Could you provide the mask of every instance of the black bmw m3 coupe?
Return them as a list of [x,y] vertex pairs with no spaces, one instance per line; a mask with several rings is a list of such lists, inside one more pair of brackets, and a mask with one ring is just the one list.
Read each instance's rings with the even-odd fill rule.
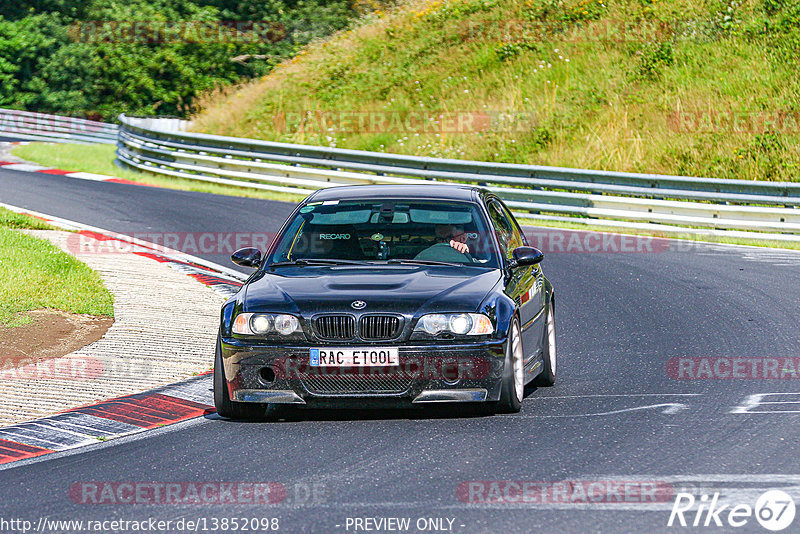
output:
[[217,412],[224,417],[243,419],[262,416],[269,404],[290,404],[314,407],[378,407],[422,405],[428,403],[489,403],[497,412],[519,412],[526,383],[553,386],[556,376],[556,354],[553,287],[541,271],[542,252],[530,246],[513,216],[500,199],[482,188],[457,185],[378,185],[336,187],[318,191],[299,204],[265,252],[251,248],[239,250],[231,258],[236,264],[257,269],[238,292],[223,305],[215,360],[214,393]]

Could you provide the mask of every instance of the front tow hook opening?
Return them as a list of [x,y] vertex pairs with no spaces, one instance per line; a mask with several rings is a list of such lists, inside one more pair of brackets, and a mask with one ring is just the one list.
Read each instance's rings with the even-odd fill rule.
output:
[[261,368],[259,372],[259,376],[260,380],[263,384],[268,385],[274,383],[275,379],[275,373],[271,366],[266,366]]

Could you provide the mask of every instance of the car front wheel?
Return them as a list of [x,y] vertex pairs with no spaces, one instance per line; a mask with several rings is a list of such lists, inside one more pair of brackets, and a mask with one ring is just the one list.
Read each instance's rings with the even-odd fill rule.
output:
[[221,417],[239,420],[246,420],[257,419],[265,416],[266,407],[260,404],[242,403],[230,400],[227,384],[225,379],[223,362],[222,361],[221,341],[218,335],[216,347],[214,371],[214,399],[216,411]]
[[506,355],[503,373],[500,399],[496,405],[496,412],[501,413],[516,413],[520,411],[524,394],[524,373],[523,350],[518,318],[514,317],[511,324],[506,349]]

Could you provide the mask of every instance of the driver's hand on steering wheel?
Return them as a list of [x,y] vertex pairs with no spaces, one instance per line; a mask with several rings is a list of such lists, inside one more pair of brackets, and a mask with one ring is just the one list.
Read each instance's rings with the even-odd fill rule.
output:
[[452,248],[460,252],[465,254],[469,253],[469,246],[465,243],[452,239],[449,243]]

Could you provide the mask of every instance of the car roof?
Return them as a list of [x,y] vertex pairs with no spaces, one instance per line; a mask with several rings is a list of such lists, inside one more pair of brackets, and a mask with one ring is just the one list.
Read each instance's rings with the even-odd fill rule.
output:
[[366,185],[340,186],[323,189],[316,192],[309,196],[307,200],[319,201],[332,200],[345,200],[395,198],[424,199],[435,199],[473,201],[483,192],[480,187],[470,185],[422,182],[418,185]]

